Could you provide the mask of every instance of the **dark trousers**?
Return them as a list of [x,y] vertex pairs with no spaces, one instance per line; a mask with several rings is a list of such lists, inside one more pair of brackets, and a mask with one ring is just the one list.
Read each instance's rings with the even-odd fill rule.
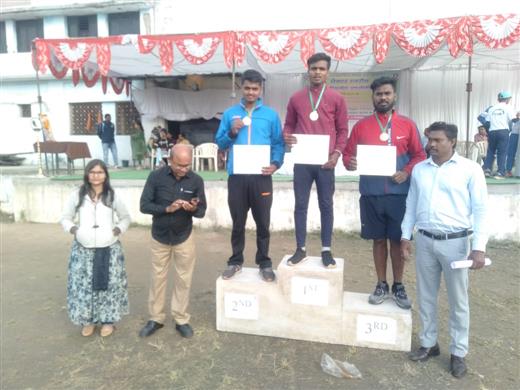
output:
[[[509,140],[508,143],[507,158],[506,165],[506,170],[507,172],[511,172],[513,168],[515,160],[516,152],[517,152],[519,135],[519,134],[514,133],[516,134],[510,134]],[[520,176],[520,172],[515,172],[516,176]]]
[[251,209],[252,215],[256,224],[257,249],[255,261],[260,268],[271,267],[272,263],[268,253],[269,249],[270,235],[269,229],[270,223],[270,214],[273,197],[273,189],[271,176],[254,175],[231,175],[228,179],[228,203],[233,225],[231,238],[232,254],[228,262],[229,265],[241,265],[244,261],[243,251],[245,246],[245,227],[249,209]]
[[506,160],[507,148],[509,137],[509,130],[494,130],[489,132],[488,141],[488,149],[483,168],[486,170],[492,170],[496,152],[497,158],[497,162],[498,172],[503,175],[505,174],[505,166]]
[[333,197],[335,189],[335,177],[334,170],[324,169],[319,165],[299,164],[295,164],[294,169],[293,184],[295,199],[295,209],[294,214],[296,239],[297,247],[301,247],[305,246],[307,229],[307,215],[310,193],[313,182],[316,182],[316,186],[321,219],[321,238],[322,246],[330,247],[331,243],[333,227]]

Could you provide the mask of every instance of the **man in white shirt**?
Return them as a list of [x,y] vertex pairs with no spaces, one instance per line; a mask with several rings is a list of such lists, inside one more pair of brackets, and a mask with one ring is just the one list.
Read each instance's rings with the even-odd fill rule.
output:
[[504,179],[506,172],[506,159],[509,136],[509,133],[514,115],[514,109],[509,105],[512,96],[510,92],[505,91],[498,93],[498,103],[490,107],[485,114],[487,119],[490,123],[488,141],[488,148],[486,157],[483,165],[485,176],[490,178],[496,152],[498,170],[495,178],[500,179]]
[[[455,150],[458,130],[456,126],[442,122],[436,122],[429,126],[428,142],[431,157],[415,166],[412,172],[411,184],[406,203],[406,211],[402,224],[401,253],[405,258],[409,258],[411,251],[411,240],[414,226],[417,230],[416,239],[416,273],[419,310],[422,329],[419,335],[421,345],[419,349],[410,353],[409,358],[414,361],[424,361],[439,355],[437,315],[437,299],[441,276],[443,272],[447,290],[450,312],[449,324],[451,341],[450,346],[451,359],[450,370],[453,376],[457,378],[464,376],[467,370],[464,358],[468,351],[469,327],[468,269],[451,269],[451,262],[466,259],[474,260],[471,269],[478,269],[484,267],[485,251],[487,240],[485,217],[486,219],[487,189],[484,174],[478,164],[457,154]],[[471,245],[468,239],[472,234]]]

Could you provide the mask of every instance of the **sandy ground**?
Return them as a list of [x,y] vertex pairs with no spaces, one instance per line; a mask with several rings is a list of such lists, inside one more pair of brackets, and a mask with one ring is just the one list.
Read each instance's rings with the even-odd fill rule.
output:
[[[15,223],[2,223],[1,231],[1,389],[287,389],[430,389],[520,389],[520,355],[519,330],[520,290],[520,245],[505,242],[489,244],[488,254],[495,261],[492,267],[470,274],[471,319],[470,352],[467,359],[469,372],[465,379],[455,380],[447,371],[449,362],[446,294],[443,286],[440,297],[440,333],[441,357],[419,364],[408,361],[405,353],[220,332],[215,330],[215,280],[224,267],[229,253],[229,230],[197,231],[198,255],[191,300],[192,323],[196,336],[189,340],[181,339],[169,321],[165,327],[149,338],[141,339],[136,335],[147,319],[146,303],[149,267],[149,228],[133,227],[122,239],[127,261],[131,314],[119,323],[113,336],[103,339],[98,336],[83,339],[78,328],[69,322],[66,310],[66,270],[71,238],[56,225]],[[346,257],[345,288],[350,291],[370,293],[375,282],[370,243],[353,236],[336,234],[333,247],[336,257]],[[361,380],[337,379],[322,372],[319,363],[323,352],[356,365],[363,375]],[[292,251],[294,243],[292,231],[272,236],[271,252],[276,265],[283,255]],[[414,263],[407,265],[405,279],[410,297],[415,298]],[[253,266],[254,237],[248,233],[247,265]],[[413,312],[413,347],[417,347],[418,317],[415,306]],[[320,252],[317,235],[311,235],[308,245],[311,254]]]

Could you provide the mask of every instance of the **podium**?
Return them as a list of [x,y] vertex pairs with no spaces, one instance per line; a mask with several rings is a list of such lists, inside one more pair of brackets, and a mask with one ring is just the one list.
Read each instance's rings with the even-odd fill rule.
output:
[[379,305],[368,304],[368,294],[344,291],[343,286],[344,259],[335,258],[337,265],[334,269],[324,268],[320,257],[308,257],[298,265],[290,266],[286,263],[290,256],[286,255],[277,267],[275,283],[263,281],[257,268],[243,268],[241,273],[228,280],[224,280],[220,276],[216,282],[216,326],[218,331],[223,331],[355,346],[401,351],[409,351],[411,347],[412,317],[410,310],[401,309],[390,299]]

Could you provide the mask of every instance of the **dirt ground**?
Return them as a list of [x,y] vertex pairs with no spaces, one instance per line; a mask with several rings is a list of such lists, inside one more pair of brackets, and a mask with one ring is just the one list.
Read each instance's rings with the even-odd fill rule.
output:
[[[228,230],[197,230],[198,254],[191,299],[192,324],[195,331],[195,337],[187,341],[178,335],[169,321],[165,327],[149,338],[141,339],[136,335],[147,319],[146,303],[149,269],[149,227],[132,227],[122,239],[127,261],[131,314],[120,322],[114,335],[106,339],[98,337],[84,338],[66,316],[66,269],[71,237],[63,232],[59,226],[46,224],[2,223],[1,231],[1,389],[339,389],[516,389],[520,388],[519,312],[520,308],[520,245],[506,242],[490,243],[488,253],[495,263],[490,267],[470,274],[471,318],[470,351],[467,360],[470,372],[463,380],[456,380],[446,371],[449,364],[446,293],[443,286],[440,296],[440,334],[441,356],[419,364],[408,361],[405,353],[220,332],[215,330],[215,280],[224,267],[230,250]],[[373,288],[375,277],[371,255],[371,244],[353,236],[335,234],[334,255],[346,258],[345,286],[346,290],[369,293]],[[322,373],[319,362],[323,352],[356,365],[363,375],[361,380],[338,379]],[[293,250],[294,241],[292,232],[273,234],[271,252],[276,265],[283,255]],[[414,263],[406,266],[405,281],[411,298],[415,298]],[[246,265],[253,266],[254,236],[248,232]],[[307,245],[311,254],[319,252],[319,237],[312,234]],[[417,347],[418,317],[416,306],[413,311],[413,347]]]

